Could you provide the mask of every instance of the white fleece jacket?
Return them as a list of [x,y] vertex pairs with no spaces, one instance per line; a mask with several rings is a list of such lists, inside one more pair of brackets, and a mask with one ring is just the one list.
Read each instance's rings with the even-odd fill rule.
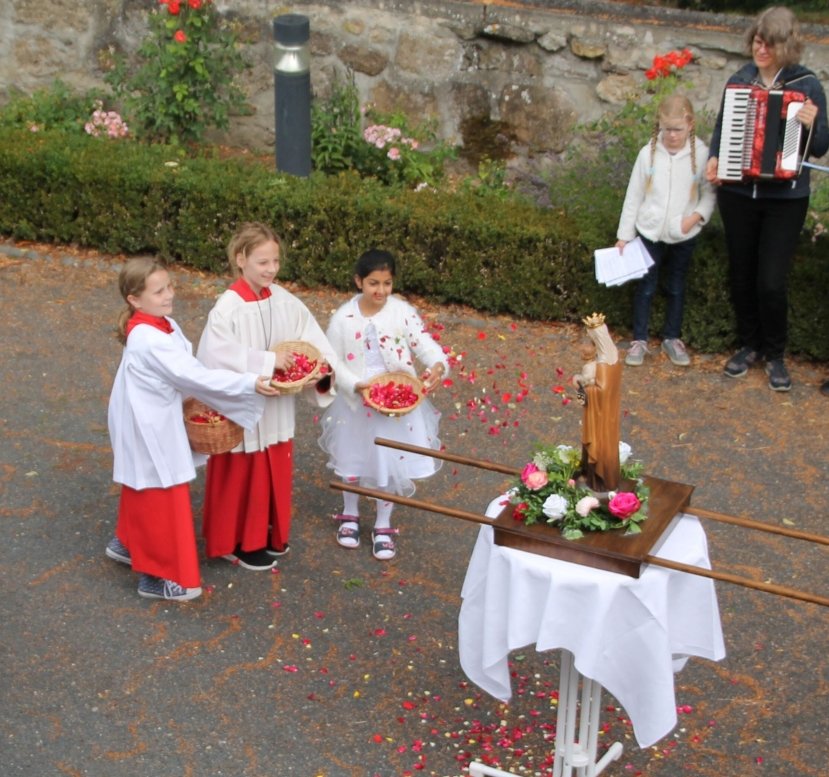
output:
[[[639,234],[653,242],[676,243],[693,238],[709,220],[715,205],[715,193],[703,174],[709,150],[704,142],[696,137],[697,197],[692,200],[691,193],[694,176],[691,165],[690,138],[681,151],[670,154],[659,139],[656,144],[651,187],[647,191],[647,184],[651,167],[650,143],[640,150],[630,177],[617,231],[617,240],[631,241]],[[681,219],[696,211],[703,219],[685,235],[681,231]]]

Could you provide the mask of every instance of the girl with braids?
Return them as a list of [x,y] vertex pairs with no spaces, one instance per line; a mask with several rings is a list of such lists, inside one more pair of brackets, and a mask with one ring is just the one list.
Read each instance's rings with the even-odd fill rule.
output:
[[691,361],[680,337],[683,318],[686,279],[697,235],[712,213],[715,203],[714,191],[704,176],[708,147],[696,136],[693,106],[685,96],[675,94],[665,97],[659,104],[650,142],[638,154],[629,182],[618,226],[616,246],[622,253],[626,244],[638,235],[655,263],[638,283],[634,295],[633,336],[625,361],[630,366],[641,365],[648,351],[648,330],[652,299],[658,287],[660,272],[664,266],[664,284],[667,301],[665,320],[662,329],[662,349],[674,365],[687,366]]
[[192,354],[192,346],[171,316],[174,291],[168,271],[160,260],[147,256],[130,258],[119,274],[119,289],[126,305],[119,320],[118,339],[125,346],[111,393],[108,410],[108,424],[114,458],[113,481],[122,485],[116,533],[107,546],[105,555],[140,572],[138,594],[143,597],[185,602],[201,595],[200,577],[188,482],[195,478],[195,464],[204,463],[205,457],[191,452],[184,423],[183,397],[196,397],[244,427],[253,427],[262,415],[266,397],[278,393],[270,385],[269,374],[260,378],[254,370],[245,373],[207,369]]

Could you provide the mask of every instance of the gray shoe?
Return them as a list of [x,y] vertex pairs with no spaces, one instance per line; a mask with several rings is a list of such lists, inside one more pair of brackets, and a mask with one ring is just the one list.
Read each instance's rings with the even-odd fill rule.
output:
[[669,338],[664,340],[661,345],[661,349],[668,357],[673,364],[677,366],[688,366],[690,363],[690,358],[682,341],[678,338]]
[[625,363],[630,366],[639,366],[643,364],[645,355],[649,353],[646,341],[642,340],[632,340],[629,349],[628,347]]
[[759,353],[752,348],[748,347],[744,347],[734,354],[725,365],[724,370],[725,375],[734,378],[743,376],[748,372],[749,368],[759,363],[761,358]]
[[790,390],[792,386],[791,378],[787,369],[782,359],[775,359],[768,362],[764,368],[769,378],[768,386],[772,391],[786,392]]
[[117,537],[113,537],[106,546],[105,552],[106,556],[120,563],[131,565],[131,557],[128,549]]
[[163,599],[170,601],[187,601],[196,598],[201,595],[202,591],[201,587],[193,588],[185,588],[172,581],[156,577],[146,574],[142,574],[139,581],[138,594],[145,598]]

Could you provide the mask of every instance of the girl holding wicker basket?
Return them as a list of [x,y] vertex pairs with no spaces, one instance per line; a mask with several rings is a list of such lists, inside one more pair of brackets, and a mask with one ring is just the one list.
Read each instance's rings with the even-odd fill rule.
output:
[[[345,482],[408,496],[415,492],[413,481],[436,473],[441,463],[433,458],[376,445],[373,439],[381,437],[437,450],[441,446],[437,435],[440,415],[425,395],[436,388],[448,371],[448,363],[442,349],[428,333],[415,308],[392,293],[396,259],[389,253],[375,248],[364,253],[356,264],[354,280],[360,293],[340,307],[333,316],[326,333],[340,360],[336,376],[337,396],[323,417],[320,447],[330,455],[328,464]],[[377,560],[391,560],[397,553],[396,530],[391,527],[392,502],[377,499],[371,551]],[[343,491],[343,512],[333,516],[337,524],[336,540],[342,547],[354,549],[360,545],[358,494]],[[415,358],[427,367],[420,378],[416,377]],[[402,395],[411,397],[408,407],[401,407],[397,399]]]
[[171,316],[174,292],[167,269],[160,260],[147,256],[128,259],[119,276],[119,289],[127,305],[119,320],[118,337],[125,347],[113,385],[108,408],[108,425],[114,457],[113,481],[122,485],[116,534],[106,547],[106,555],[141,573],[137,592],[143,597],[180,601],[191,600],[201,594],[199,566],[190,500],[189,481],[195,478],[195,464],[204,463],[204,457],[192,452],[185,427],[183,397],[193,396],[243,427],[253,427],[263,412],[266,396],[275,395],[268,376],[262,377],[254,370],[235,372],[208,369],[192,355],[192,346]]
[[[271,228],[261,223],[243,223],[228,243],[227,256],[236,279],[217,301],[209,315],[196,355],[207,366],[274,375],[276,370],[287,371],[298,360],[315,365],[294,391],[277,380],[277,396],[268,400],[258,425],[246,431],[242,442],[230,452],[211,456],[207,464],[203,524],[207,557],[221,557],[249,570],[269,570],[277,564],[277,557],[288,551],[292,509],[293,441],[295,430],[295,399],[301,394],[320,407],[330,403],[331,370],[336,361],[333,349],[310,311],[300,299],[275,283],[283,253],[280,239]],[[282,347],[288,342],[296,344],[290,348]]]

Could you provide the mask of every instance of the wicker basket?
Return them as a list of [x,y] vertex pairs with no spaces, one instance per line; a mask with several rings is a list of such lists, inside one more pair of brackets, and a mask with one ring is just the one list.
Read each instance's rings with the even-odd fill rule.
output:
[[292,354],[297,353],[305,355],[310,361],[316,361],[315,368],[301,379],[293,382],[282,382],[271,379],[271,386],[278,388],[284,394],[298,393],[311,381],[318,377],[322,367],[323,360],[320,351],[313,345],[304,341],[283,341],[274,348],[277,354],[286,353]]
[[[423,383],[416,377],[404,372],[388,372],[377,375],[369,381],[369,387],[361,391],[365,404],[380,413],[389,416],[399,416],[407,414],[416,408],[421,402],[424,396]],[[390,382],[407,385],[411,387],[417,397],[416,401],[411,405],[403,408],[389,408],[382,406],[371,400],[370,395],[370,387],[375,384],[386,384]]]
[[226,453],[243,441],[244,431],[239,425],[224,417],[218,420],[208,423],[200,423],[192,421],[191,417],[210,412],[215,412],[208,406],[193,397],[184,400],[183,406],[184,420],[190,446],[193,451],[204,454],[215,454]]

